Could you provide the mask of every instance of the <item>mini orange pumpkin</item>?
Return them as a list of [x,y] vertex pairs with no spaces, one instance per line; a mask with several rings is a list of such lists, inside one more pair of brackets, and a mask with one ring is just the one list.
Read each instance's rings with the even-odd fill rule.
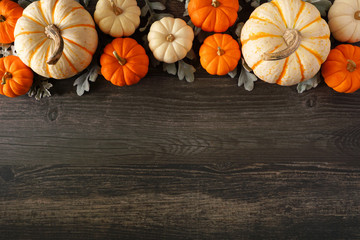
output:
[[16,3],[12,1],[8,0],[0,0],[0,43],[5,43],[5,44],[14,42],[15,38],[14,35],[14,31],[17,20],[22,16],[23,8],[21,7]]
[[26,94],[30,89],[32,85],[33,81],[33,73],[30,68],[29,68],[21,61],[19,57],[11,55],[6,57],[0,58],[0,75],[1,79],[0,90],[0,94],[10,97],[15,97]]
[[342,44],[331,50],[329,55],[326,61],[322,66],[322,75],[324,78],[327,85],[332,88],[337,92],[350,93],[354,92],[360,88],[360,47],[355,46],[348,44]]
[[188,12],[192,22],[195,26],[199,27],[203,30],[209,32],[223,32],[227,30],[227,29],[234,24],[237,18],[237,13],[239,8],[239,4],[238,0],[191,0],[188,5]]
[[115,38],[111,43],[106,46],[102,55],[100,59],[101,68],[101,72],[105,79],[109,81],[113,84],[119,86],[132,85],[137,83],[146,75],[148,71],[149,59],[145,52],[145,49],[140,45],[133,39],[129,38]]
[[206,38],[200,49],[199,53],[200,57],[200,62],[203,68],[209,73],[213,75],[224,75],[235,69],[236,65],[237,66],[241,56],[241,52],[239,48],[239,44],[230,35],[226,34],[215,34]]

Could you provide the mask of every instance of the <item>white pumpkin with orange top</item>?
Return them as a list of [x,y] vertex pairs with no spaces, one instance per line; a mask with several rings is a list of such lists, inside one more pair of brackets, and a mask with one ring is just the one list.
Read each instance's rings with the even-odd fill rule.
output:
[[23,15],[17,22],[14,33],[15,37],[15,46],[18,55],[23,62],[37,73],[45,77],[59,79],[63,79],[71,77],[85,69],[90,63],[98,44],[98,38],[94,22],[90,14],[77,2],[73,0],[40,0],[32,3],[23,11]]
[[320,70],[321,65],[326,59],[330,51],[330,32],[329,27],[325,21],[321,18],[320,13],[314,5],[300,0],[273,0],[256,8],[244,26],[241,34],[242,52],[246,62],[258,77],[268,83],[275,83],[285,86],[290,86],[311,78]]

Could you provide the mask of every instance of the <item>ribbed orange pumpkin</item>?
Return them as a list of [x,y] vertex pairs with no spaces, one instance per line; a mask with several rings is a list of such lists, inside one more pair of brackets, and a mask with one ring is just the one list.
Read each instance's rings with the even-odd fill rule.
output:
[[331,50],[329,55],[326,61],[322,66],[322,74],[324,78],[327,85],[332,88],[337,92],[350,93],[354,92],[360,88],[360,47],[355,46],[348,44],[342,44]]
[[213,75],[224,75],[235,69],[236,65],[237,66],[241,56],[241,52],[239,48],[239,44],[230,35],[226,34],[215,34],[206,38],[203,44],[200,48],[199,54],[202,67],[209,73]]
[[2,80],[0,87],[0,94],[10,97],[15,97],[26,94],[29,90],[32,85],[33,81],[33,73],[30,68],[29,68],[21,61],[19,57],[15,56],[9,56],[0,58],[0,76]]
[[145,49],[140,45],[133,39],[129,38],[115,38],[111,43],[106,46],[102,55],[100,59],[101,68],[101,72],[105,79],[109,81],[113,84],[119,86],[132,85],[137,83],[146,75],[148,71],[149,59],[145,52]]
[[16,3],[10,0],[0,0],[0,43],[5,43],[5,44],[14,42],[15,38],[14,35],[14,31],[17,20],[22,16],[23,8],[21,7]]
[[227,30],[231,26],[234,24],[237,18],[237,12],[239,8],[239,4],[238,0],[191,0],[188,5],[188,12],[191,20],[195,26],[200,27],[202,30],[210,32],[223,32]]

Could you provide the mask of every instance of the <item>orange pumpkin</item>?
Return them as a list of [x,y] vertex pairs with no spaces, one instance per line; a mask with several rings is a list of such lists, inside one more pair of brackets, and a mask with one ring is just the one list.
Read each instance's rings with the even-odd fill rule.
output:
[[14,31],[17,20],[22,16],[23,8],[21,7],[16,3],[12,1],[8,0],[0,0],[0,43],[5,43],[5,44],[14,42],[15,38],[14,35]]
[[213,75],[224,75],[235,69],[236,65],[237,66],[241,56],[241,53],[238,42],[231,37],[230,35],[226,34],[215,34],[206,38],[200,49],[199,53],[200,57],[200,62],[203,68],[209,73]]
[[337,92],[350,93],[354,92],[360,88],[360,47],[355,46],[348,44],[342,44],[331,50],[329,55],[326,61],[322,66],[322,75],[324,78],[327,85],[332,88]]
[[19,57],[11,55],[6,57],[0,58],[0,76],[2,80],[0,87],[0,94],[10,97],[15,97],[26,94],[30,89],[32,85],[33,81],[33,73],[30,68],[29,68],[21,61]]
[[231,26],[234,24],[238,16],[239,3],[238,0],[190,0],[188,7],[188,12],[192,22],[196,27],[199,27],[203,30],[209,32],[223,32],[227,30]]
[[145,52],[145,49],[140,45],[133,39],[129,38],[115,38],[111,43],[106,46],[102,55],[100,59],[101,68],[101,72],[105,79],[109,81],[113,84],[119,86],[132,85],[137,83],[146,75],[148,71],[149,59]]

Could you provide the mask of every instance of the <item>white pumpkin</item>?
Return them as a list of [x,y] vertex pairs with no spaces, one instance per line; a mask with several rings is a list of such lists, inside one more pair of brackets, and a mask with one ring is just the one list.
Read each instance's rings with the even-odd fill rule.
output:
[[15,46],[18,55],[23,62],[37,73],[45,77],[59,79],[68,78],[85,69],[90,63],[98,43],[98,37],[95,28],[95,24],[90,14],[77,2],[73,0],[42,0],[31,3],[28,7],[24,9],[22,17],[17,22],[14,33],[15,37]]
[[168,63],[173,63],[180,60],[184,58],[191,49],[194,37],[194,33],[191,27],[187,25],[185,21],[179,18],[165,17],[153,23],[150,29],[148,36],[149,46],[154,56],[157,60],[162,61]]
[[360,41],[360,1],[356,0],[335,0],[335,1],[330,9],[328,14],[329,24],[330,29],[335,39],[341,42],[347,42],[352,43]]
[[100,29],[105,33],[115,37],[129,36],[133,34],[138,27],[140,23],[140,16],[141,12],[136,0],[99,0],[97,3],[95,12],[94,13],[94,18]]
[[248,20],[243,27],[241,35],[242,51],[245,61],[259,78],[269,83],[275,83],[285,86],[290,86],[313,77],[320,69],[321,65],[326,59],[330,51],[330,33],[328,25],[321,17],[319,12],[316,7],[309,3],[299,0],[274,0],[271,2],[265,3],[255,9]]

